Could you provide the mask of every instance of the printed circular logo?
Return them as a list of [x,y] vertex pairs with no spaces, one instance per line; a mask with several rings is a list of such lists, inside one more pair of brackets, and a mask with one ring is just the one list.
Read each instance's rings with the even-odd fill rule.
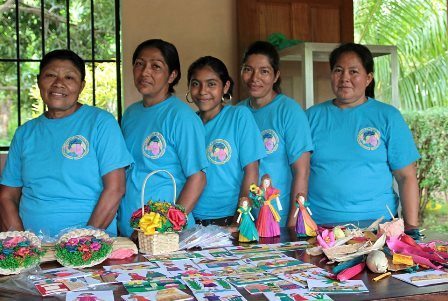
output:
[[80,159],[87,155],[89,151],[89,143],[86,138],[85,138],[81,135],[76,135],[67,139],[64,143],[62,147],[62,153],[66,158],[76,160]]
[[378,148],[380,144],[381,140],[380,141],[381,136],[380,132],[375,128],[367,127],[369,128],[364,128],[360,130],[357,137],[357,141],[359,145],[365,149],[370,150],[374,150]]
[[216,139],[211,142],[207,148],[207,156],[210,162],[217,165],[222,165],[229,161],[231,157],[231,149],[230,145],[226,140],[222,139]]
[[152,132],[145,140],[143,144],[142,149],[143,155],[149,158],[153,159],[157,159],[163,156],[165,152],[166,148],[166,143],[164,138],[162,134],[158,132]]
[[278,149],[279,139],[277,134],[274,130],[269,129],[262,131],[262,133],[261,133],[265,147],[267,153],[270,154],[274,152]]

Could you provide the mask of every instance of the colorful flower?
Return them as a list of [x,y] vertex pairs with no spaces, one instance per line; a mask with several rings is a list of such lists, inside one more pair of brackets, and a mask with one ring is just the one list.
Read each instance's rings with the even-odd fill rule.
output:
[[335,237],[333,231],[329,231],[328,229],[325,229],[322,233],[317,236],[317,239],[320,246],[325,249],[334,246],[335,242]]
[[143,230],[144,234],[147,235],[151,235],[155,234],[156,228],[160,228],[162,226],[161,217],[159,213],[151,212],[148,214],[144,214],[142,218],[140,219],[139,226],[141,230]]
[[25,240],[25,238],[18,236],[14,236],[16,237],[11,237],[6,239],[3,243],[3,246],[6,248],[14,248],[19,243]]
[[19,248],[14,254],[17,256],[24,257],[27,255],[30,255],[31,254],[31,250],[30,249],[25,247],[23,247]]
[[94,251],[98,251],[101,247],[101,244],[98,242],[92,242],[90,246],[90,249]]
[[74,246],[78,245],[79,241],[79,239],[77,238],[70,238],[66,243],[66,245],[73,246]]
[[174,232],[175,231],[180,231],[185,226],[186,222],[186,218],[185,213],[175,208],[172,207],[168,209],[167,216],[168,220],[172,223]]

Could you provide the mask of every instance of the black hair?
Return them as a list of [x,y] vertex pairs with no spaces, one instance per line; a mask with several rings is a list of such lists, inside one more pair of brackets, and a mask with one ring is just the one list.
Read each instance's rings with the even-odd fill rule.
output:
[[[278,52],[275,47],[270,43],[266,41],[255,41],[248,47],[243,56],[242,63],[244,65],[250,55],[259,54],[267,56],[270,64],[274,71],[274,75],[276,75],[280,68],[280,60]],[[281,81],[280,75],[277,80],[273,86],[273,90],[277,93],[281,93],[281,89],[280,85]]]
[[[365,46],[360,44],[352,43],[344,43],[339,46],[332,51],[329,57],[330,66],[330,70],[333,70],[334,66],[341,55],[345,53],[352,52],[356,54],[359,58],[368,75],[369,73],[374,73],[374,63],[373,56],[369,49]],[[374,98],[374,92],[375,82],[373,77],[372,80],[365,90],[365,95],[369,97]]]
[[85,63],[83,59],[73,51],[66,49],[59,49],[51,51],[45,54],[40,63],[39,68],[39,73],[38,77],[40,77],[43,69],[54,60],[67,60],[71,61],[81,74],[81,80],[84,81],[86,73],[85,68]]
[[177,71],[177,75],[173,82],[169,84],[169,88],[168,93],[174,93],[174,87],[179,81],[181,77],[181,73],[179,57],[176,47],[172,44],[168,42],[161,39],[151,39],[145,41],[138,45],[133,54],[132,61],[133,66],[140,53],[145,49],[150,48],[154,48],[158,49],[161,53],[168,67],[170,75],[173,71]]
[[232,94],[234,83],[228,72],[227,68],[223,62],[219,59],[215,57],[211,56],[205,56],[198,59],[191,64],[188,70],[187,79],[189,85],[192,77],[195,72],[205,67],[210,67],[218,76],[222,82],[223,86],[229,81],[230,85],[228,90],[226,94],[231,96]]

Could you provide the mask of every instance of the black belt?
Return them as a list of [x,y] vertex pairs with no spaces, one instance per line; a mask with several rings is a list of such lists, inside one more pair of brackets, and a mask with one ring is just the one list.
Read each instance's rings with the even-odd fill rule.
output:
[[199,224],[205,226],[212,225],[225,226],[229,226],[232,224],[233,220],[233,216],[230,216],[221,218],[213,219],[207,219],[203,220],[199,219],[195,219],[196,224]]

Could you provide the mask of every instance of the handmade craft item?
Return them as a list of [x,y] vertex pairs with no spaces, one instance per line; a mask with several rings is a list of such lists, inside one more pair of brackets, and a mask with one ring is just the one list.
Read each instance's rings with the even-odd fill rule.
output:
[[60,237],[55,245],[55,259],[62,265],[68,267],[73,267],[82,268],[94,266],[104,261],[112,251],[113,240],[104,230],[89,228],[83,228],[70,231],[64,234]]
[[372,272],[377,273],[384,273],[387,271],[388,267],[388,260],[386,257],[385,253],[379,250],[373,250],[373,251],[369,253],[366,260],[366,264],[367,266]]
[[[163,254],[179,250],[179,237],[178,233],[187,225],[187,216],[184,208],[180,205],[176,204],[176,184],[173,175],[165,170],[155,170],[147,175],[144,180],[141,195],[141,209],[136,210],[131,216],[130,225],[138,232],[139,248],[140,252],[153,255]],[[172,203],[160,201],[156,202],[150,200],[145,206],[144,199],[146,184],[150,177],[159,172],[167,173],[171,180],[173,185],[173,199]]]
[[36,235],[28,231],[9,231],[0,233],[0,275],[6,275],[17,274],[25,270],[36,266],[40,263],[40,259],[44,252],[41,249],[41,241]]
[[311,216],[312,214],[309,208],[309,203],[305,199],[303,195],[297,193],[296,200],[296,210],[294,215],[295,219],[297,216],[296,227],[296,232],[298,236],[308,236],[312,237],[317,236],[317,229],[318,229],[317,225],[314,221]]
[[239,213],[237,220],[238,225],[239,223],[239,241],[242,242],[258,241],[259,237],[258,232],[255,226],[254,220],[255,220],[251,212],[252,207],[250,205],[249,207],[250,201],[247,197],[243,197],[240,199],[238,211]]
[[278,210],[282,210],[279,198],[280,191],[272,186],[271,178],[266,173],[261,180],[261,189],[264,200],[261,206],[258,217],[256,223],[256,227],[258,231],[260,237],[274,237],[280,235],[280,225],[279,227],[280,216],[277,211],[271,203],[275,199]]

